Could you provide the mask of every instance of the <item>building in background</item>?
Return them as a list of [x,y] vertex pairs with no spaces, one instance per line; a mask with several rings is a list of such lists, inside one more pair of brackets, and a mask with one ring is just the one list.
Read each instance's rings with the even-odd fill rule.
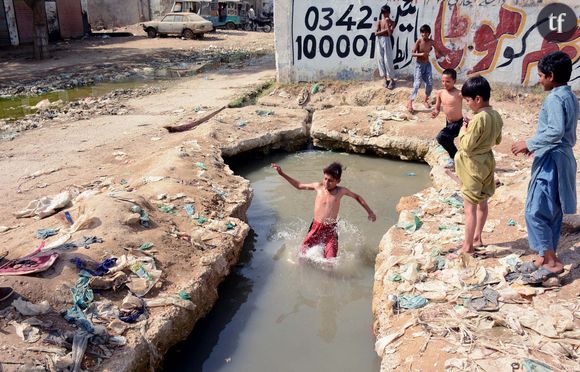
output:
[[[22,44],[32,43],[33,37],[32,9],[22,0],[0,0],[0,47],[15,46]],[[82,37],[85,33],[85,29],[83,26],[83,17],[81,4],[81,0],[45,0],[49,38],[52,41],[65,39]]]

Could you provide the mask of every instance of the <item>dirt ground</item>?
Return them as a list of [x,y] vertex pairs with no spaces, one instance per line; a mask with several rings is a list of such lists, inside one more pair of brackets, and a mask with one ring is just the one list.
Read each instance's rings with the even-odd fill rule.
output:
[[[405,113],[404,100],[410,91],[410,83],[402,81],[394,92],[381,88],[381,82],[318,82],[315,91],[312,84],[276,84],[259,96],[255,105],[225,110],[194,131],[175,135],[167,133],[163,126],[182,123],[226,105],[245,92],[274,79],[273,34],[220,31],[201,40],[182,40],[178,38],[147,39],[137,25],[128,30],[137,36],[130,38],[93,38],[54,45],[52,59],[39,62],[27,58],[27,50],[10,50],[0,62],[0,85],[18,85],[21,80],[31,86],[41,84],[50,74],[98,74],[103,63],[115,71],[123,71],[124,65],[138,63],[140,68],[155,63],[171,63],[172,57],[198,54],[207,60],[217,55],[211,51],[246,51],[263,57],[219,64],[199,75],[177,80],[165,89],[141,96],[122,98],[114,103],[124,105],[124,111],[113,115],[96,114],[86,119],[45,120],[40,128],[28,130],[10,141],[0,141],[0,211],[3,217],[0,224],[10,229],[0,234],[1,250],[8,250],[8,259],[23,257],[36,249],[42,240],[33,237],[39,228],[59,227],[64,231],[70,227],[55,216],[40,220],[15,218],[13,213],[25,207],[31,200],[69,190],[74,193],[89,189],[101,192],[70,209],[74,221],[86,215],[99,216],[99,221],[74,236],[99,235],[105,241],[62,255],[50,271],[32,276],[5,276],[0,278],[0,286],[12,286],[17,294],[0,304],[0,347],[3,355],[0,360],[3,370],[16,370],[25,364],[50,367],[50,352],[34,350],[39,345],[24,342],[16,333],[12,321],[20,322],[22,317],[10,315],[10,301],[20,296],[36,304],[46,299],[54,310],[38,317],[44,334],[51,329],[71,329],[60,314],[72,305],[70,290],[78,278],[78,269],[68,261],[74,256],[100,261],[104,258],[127,253],[148,257],[148,252],[137,252],[141,243],[154,242],[153,254],[163,272],[161,284],[154,286],[151,297],[174,294],[181,290],[194,294],[197,287],[209,284],[213,270],[225,274],[224,264],[217,257],[224,254],[228,263],[235,258],[223,248],[217,250],[195,247],[181,239],[184,230],[195,232],[182,209],[190,202],[205,216],[221,225],[204,233],[215,237],[214,245],[240,244],[248,228],[240,219],[251,194],[247,183],[231,174],[220,158],[222,154],[246,148],[282,147],[308,135],[309,125],[350,138],[365,140],[381,137],[411,137],[429,144],[442,126],[443,117],[432,119],[427,109],[412,115]],[[508,216],[523,226],[523,200],[531,159],[515,158],[508,152],[512,143],[533,134],[542,94],[498,87],[494,91],[494,106],[505,120],[504,139],[498,149],[498,177],[511,192],[491,204],[490,220],[504,220]],[[144,196],[133,203],[144,205],[159,228],[147,233],[129,214],[125,204],[112,199],[111,192]],[[483,237],[490,244],[513,242],[515,248],[526,249],[525,233],[499,222],[497,228]],[[441,371],[446,357],[432,343],[426,350],[420,365],[427,368],[437,362]],[[146,344],[140,337],[152,332],[131,325],[125,335],[135,350]],[[577,296],[578,280],[574,279],[553,296]],[[92,348],[83,368],[94,367],[105,351]],[[576,250],[580,238],[576,230],[566,230],[566,244]],[[151,318],[177,317],[179,312],[155,308]],[[107,291],[102,297],[120,305],[125,294]],[[179,208],[178,216],[163,212],[157,204],[173,204]],[[410,209],[418,205],[418,200],[409,198],[402,201]],[[233,231],[220,231],[227,223],[233,223]],[[124,369],[122,364],[108,364],[109,369]],[[135,351],[119,348],[112,351],[130,354]],[[440,210],[430,210],[436,220]],[[419,350],[418,343],[407,350]],[[377,118],[389,116],[376,125]],[[150,362],[158,363],[160,355]]]

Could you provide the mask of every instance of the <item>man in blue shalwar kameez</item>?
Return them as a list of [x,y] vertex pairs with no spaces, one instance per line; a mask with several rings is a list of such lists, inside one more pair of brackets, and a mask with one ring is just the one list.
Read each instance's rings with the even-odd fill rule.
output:
[[576,140],[576,131],[579,114],[578,100],[567,84],[571,76],[572,62],[569,56],[562,52],[554,52],[542,58],[538,65],[539,82],[549,94],[545,99],[539,114],[537,133],[529,140],[516,142],[511,148],[514,155],[521,154],[534,155],[531,175],[525,209],[525,217],[530,248],[538,252],[538,257],[533,261],[520,265],[519,270],[525,274],[524,281],[530,284],[539,284],[551,277],[556,276],[563,271],[563,265],[556,255],[562,223],[563,214],[574,214],[576,210],[576,170],[577,166],[573,151]]

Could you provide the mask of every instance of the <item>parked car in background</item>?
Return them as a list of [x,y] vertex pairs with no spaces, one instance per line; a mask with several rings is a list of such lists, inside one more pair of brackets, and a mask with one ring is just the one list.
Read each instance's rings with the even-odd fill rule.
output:
[[192,39],[195,37],[203,37],[204,33],[214,31],[213,23],[194,13],[169,13],[160,20],[143,23],[142,26],[149,38],[153,38],[159,35],[168,35],[172,34],[179,35],[187,39]]

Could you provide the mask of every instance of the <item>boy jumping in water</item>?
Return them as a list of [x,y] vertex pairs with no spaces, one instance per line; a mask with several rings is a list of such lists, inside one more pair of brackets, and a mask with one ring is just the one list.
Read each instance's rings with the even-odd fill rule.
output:
[[563,271],[563,264],[555,254],[558,246],[564,213],[575,214],[577,205],[576,180],[577,165],[573,150],[577,134],[577,123],[580,111],[578,101],[568,84],[573,69],[570,57],[564,53],[559,51],[546,55],[538,64],[539,81],[545,90],[550,92],[545,99],[539,114],[537,132],[532,138],[514,143],[512,147],[513,154],[534,155],[525,209],[525,219],[528,233],[529,247],[539,254],[534,261],[525,263],[519,267],[519,271],[530,275],[524,281],[531,284],[539,284],[551,277],[556,276]]
[[314,213],[314,219],[311,225],[309,232],[305,238],[301,248],[301,253],[305,253],[307,249],[320,244],[324,244],[324,258],[332,258],[337,256],[338,248],[338,241],[337,237],[336,226],[340,205],[341,197],[348,196],[353,198],[368,212],[368,219],[373,222],[376,220],[376,216],[361,196],[343,187],[337,186],[341,179],[342,169],[342,165],[336,162],[323,169],[324,177],[322,182],[304,184],[296,180],[284,173],[279,165],[272,163],[271,166],[273,168],[295,188],[301,190],[316,190],[316,195]]
[[445,69],[442,74],[442,85],[444,89],[439,90],[437,94],[435,107],[432,112],[432,118],[438,117],[442,105],[446,118],[446,125],[439,133],[436,138],[437,142],[448,152],[450,159],[445,168],[454,169],[454,159],[457,149],[454,143],[454,139],[458,136],[463,123],[462,102],[462,98],[461,91],[455,88],[457,74],[454,69]]

